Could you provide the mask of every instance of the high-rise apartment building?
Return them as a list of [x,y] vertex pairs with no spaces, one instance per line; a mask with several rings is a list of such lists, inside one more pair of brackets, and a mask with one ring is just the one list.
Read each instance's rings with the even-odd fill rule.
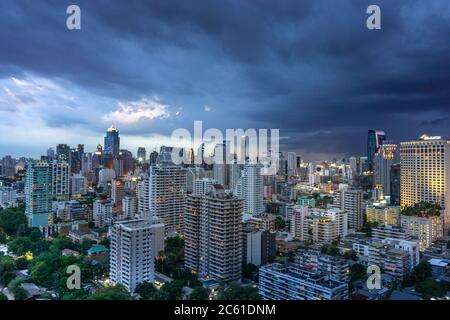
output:
[[369,169],[369,170],[373,170],[373,163],[374,155],[378,152],[380,147],[386,139],[385,132],[380,130],[369,130],[368,132],[367,149],[367,161]]
[[297,162],[297,156],[295,152],[289,152],[287,155],[287,169],[288,173],[290,176],[294,176],[296,174]]
[[70,193],[70,165],[66,162],[54,161],[51,165],[52,193],[53,197],[59,200],[68,200]]
[[51,166],[45,161],[38,161],[34,163],[29,163],[26,171],[25,190],[25,200],[26,206],[25,213],[27,217],[29,226],[32,227],[48,226],[51,213],[52,176],[51,171]]
[[400,206],[386,206],[379,204],[374,204],[366,207],[366,221],[370,223],[376,223],[384,225],[400,225]]
[[56,147],[56,160],[63,162],[70,163],[70,154],[71,156],[70,148],[71,147],[66,144],[58,144]]
[[420,251],[424,251],[428,247],[435,241],[443,237],[443,216],[433,216],[427,217],[411,216],[401,215],[401,227],[407,231],[410,235],[415,237],[419,239],[419,245]]
[[0,175],[3,176],[8,177],[10,178],[15,176],[15,159],[14,159],[9,155],[8,155],[4,157],[0,160],[1,168]]
[[261,173],[262,164],[257,163],[246,163],[242,172],[242,175],[234,191],[235,195],[244,200],[244,214],[256,215],[261,214],[264,210],[264,202],[263,195],[264,197],[263,179]]
[[328,209],[328,210],[304,207],[300,207],[301,209],[294,211],[291,218],[291,232],[294,237],[295,238],[301,241],[323,244],[328,244],[339,238],[344,238],[348,233],[348,219],[347,212],[339,209]]
[[120,140],[119,133],[118,129],[114,126],[112,126],[107,129],[106,135],[104,138],[104,153],[112,157],[116,157],[119,155],[120,147]]
[[111,189],[111,199],[115,206],[121,206],[124,196],[125,192],[125,188],[123,180],[119,179],[114,179],[112,180]]
[[123,214],[124,218],[134,218],[138,213],[138,200],[136,196],[132,195],[126,195],[123,199],[122,204]]
[[446,140],[439,137],[430,137],[423,135],[419,140],[406,142],[401,142],[400,153],[401,177],[401,190],[400,201],[402,209],[406,207],[412,206],[420,202],[428,202],[437,204],[445,209],[444,212],[445,234],[448,234],[450,227],[450,144],[450,140]]
[[276,233],[268,230],[255,230],[252,226],[248,225],[243,231],[243,244],[242,248],[243,258],[243,263],[246,264],[250,263],[254,265],[259,266],[267,264],[270,260],[274,258],[276,254]]
[[373,163],[374,181],[375,185],[383,188],[383,192],[385,196],[391,196],[391,167],[394,163],[396,154],[397,146],[398,145],[386,142],[380,146],[378,152],[374,156]]
[[364,220],[364,214],[365,208],[363,200],[363,191],[359,190],[348,189],[344,189],[339,191],[334,195],[334,199],[333,204],[331,207],[338,208],[347,212],[348,214],[348,228],[352,230],[358,230],[362,228]]
[[158,249],[157,243],[163,241],[164,227],[162,223],[153,221],[152,219],[138,219],[116,222],[110,229],[111,236],[110,255],[110,277],[113,283],[123,285],[128,291],[133,292],[138,284],[145,282],[154,282],[154,275],[155,269],[154,264],[154,260],[158,253]]
[[397,163],[391,166],[390,181],[390,204],[395,206],[399,206],[400,204],[400,165],[401,164]]
[[189,195],[187,198],[186,209],[184,217],[185,225],[185,266],[194,272],[198,273],[201,278],[213,278],[219,281],[229,282],[233,281],[240,282],[242,274],[242,219],[243,205],[242,200],[226,193],[222,185],[215,185],[211,187],[209,194],[202,196]]
[[229,147],[229,141],[223,141],[223,143],[216,145],[214,149],[214,156],[213,171],[214,179],[220,184],[227,188],[229,187],[229,165],[228,161]]
[[107,200],[96,200],[93,204],[93,221],[95,225],[97,228],[101,228],[107,226],[111,226],[113,222],[113,203]]
[[150,168],[149,185],[149,210],[151,214],[162,218],[167,232],[177,232],[182,233],[183,229],[183,215],[186,196],[186,169],[182,167],[168,164],[169,165],[155,165]]
[[0,186],[0,207],[7,207],[12,206],[16,204],[17,195],[16,190],[11,187],[7,186]]
[[138,213],[142,213],[149,210],[150,209],[149,198],[149,184],[150,186],[149,176],[145,173],[140,179],[137,184],[136,187],[136,195],[137,199]]
[[219,184],[218,183],[215,179],[208,178],[205,178],[201,179],[196,179],[194,180],[193,191],[192,193],[195,195],[203,195],[210,191],[210,187],[215,184]]
[[86,195],[87,193],[87,178],[84,176],[80,174],[75,174],[70,178],[71,182],[71,195],[76,197],[79,196]]
[[146,160],[146,151],[145,147],[139,147],[137,151],[137,160],[141,163],[145,162]]
[[348,282],[349,278],[349,266],[346,260],[340,257],[327,255],[321,253],[320,249],[307,248],[305,249],[300,249],[294,259],[294,260],[298,266],[315,272],[329,275],[330,279],[333,280],[343,282]]
[[309,235],[303,233],[306,223],[306,219],[310,214],[310,212],[308,206],[295,206],[293,209],[292,213],[289,218],[290,218],[290,232],[294,239],[300,240],[301,241],[305,241],[309,239]]

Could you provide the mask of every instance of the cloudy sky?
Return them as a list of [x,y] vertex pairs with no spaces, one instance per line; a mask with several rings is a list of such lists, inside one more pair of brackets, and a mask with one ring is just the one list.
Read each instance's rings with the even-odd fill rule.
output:
[[[45,1],[1,0],[0,7],[0,155],[38,156],[57,143],[84,143],[89,151],[103,139],[105,129],[113,123],[120,129],[122,146],[134,152],[140,144],[150,150],[168,142],[171,132],[178,127],[193,130],[193,120],[202,120],[204,128],[280,128],[281,149],[296,151],[309,160],[364,154],[366,147],[366,135],[369,128],[385,129],[389,139],[397,142],[418,137],[423,132],[450,137],[450,0],[398,0],[394,1],[298,0],[286,1],[264,0],[198,0],[194,1],[168,0],[149,1],[63,0]],[[66,27],[66,7],[77,3],[81,8],[81,30],[69,31]],[[366,9],[371,3],[381,6],[382,30],[368,30]]]

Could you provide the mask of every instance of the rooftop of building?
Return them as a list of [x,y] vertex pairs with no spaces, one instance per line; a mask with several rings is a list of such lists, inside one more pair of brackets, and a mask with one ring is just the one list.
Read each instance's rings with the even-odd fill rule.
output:
[[108,251],[108,249],[103,245],[95,245],[88,249],[87,251],[89,255],[96,254],[97,254]]
[[299,279],[315,283],[316,284],[331,289],[337,288],[341,286],[345,286],[347,283],[335,281],[330,279],[328,275],[323,274],[311,271],[304,268],[300,268],[297,264],[293,263],[282,264],[280,263],[274,263],[269,265],[264,266],[260,269],[265,269],[272,272],[276,272],[280,273]]
[[146,228],[159,225],[163,226],[162,220],[156,217],[146,217],[137,219],[129,220],[121,220],[116,222],[115,225],[120,225],[123,229],[130,230],[128,231],[139,229]]
[[450,264],[450,260],[446,259],[441,259],[431,258],[433,259],[429,259],[428,262],[430,265],[438,267],[446,267]]

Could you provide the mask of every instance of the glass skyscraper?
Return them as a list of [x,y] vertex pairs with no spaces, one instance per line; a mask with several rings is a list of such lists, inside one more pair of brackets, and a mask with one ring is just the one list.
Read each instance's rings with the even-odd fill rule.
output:
[[118,156],[120,149],[120,143],[119,132],[117,128],[113,126],[111,126],[111,127],[107,129],[106,135],[104,139],[104,145],[105,145],[104,149],[104,153],[107,154],[111,155],[114,157]]
[[373,171],[373,164],[374,154],[378,152],[380,147],[386,139],[385,132],[380,130],[369,130],[368,132],[367,153],[367,162],[369,165],[369,169]]
[[25,212],[27,217],[29,226],[32,227],[47,226],[49,217],[51,212],[51,166],[45,161],[39,161],[37,162],[28,164],[26,175],[25,191],[26,197],[26,208]]

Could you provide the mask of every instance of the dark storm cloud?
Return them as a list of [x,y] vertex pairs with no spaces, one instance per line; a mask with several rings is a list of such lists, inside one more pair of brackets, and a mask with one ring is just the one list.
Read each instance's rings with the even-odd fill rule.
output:
[[421,124],[421,125],[425,126],[429,126],[440,125],[445,123],[450,119],[447,117],[443,117],[445,118],[440,118],[426,121],[422,121]]
[[[138,100],[145,96],[157,95],[181,114],[179,118],[172,117],[150,125],[144,121],[125,127],[128,134],[139,134],[153,130],[168,134],[176,126],[192,127],[192,120],[201,119],[209,126],[280,128],[282,134],[290,138],[282,141],[283,147],[311,155],[318,154],[341,155],[360,154],[364,151],[367,131],[370,127],[384,129],[393,141],[415,139],[425,128],[432,134],[448,136],[447,121],[450,116],[450,41],[450,5],[448,1],[375,1],[382,9],[382,30],[370,31],[366,28],[366,8],[374,1],[262,1],[165,0],[155,1],[31,1],[16,0],[1,2],[0,37],[0,76],[5,78],[30,73],[53,79],[62,79],[91,94],[119,100]],[[88,124],[74,112],[61,114],[54,110],[43,117],[49,126]],[[65,30],[66,7],[74,2],[82,8],[82,31]],[[204,105],[212,105],[214,112],[204,113]]]

